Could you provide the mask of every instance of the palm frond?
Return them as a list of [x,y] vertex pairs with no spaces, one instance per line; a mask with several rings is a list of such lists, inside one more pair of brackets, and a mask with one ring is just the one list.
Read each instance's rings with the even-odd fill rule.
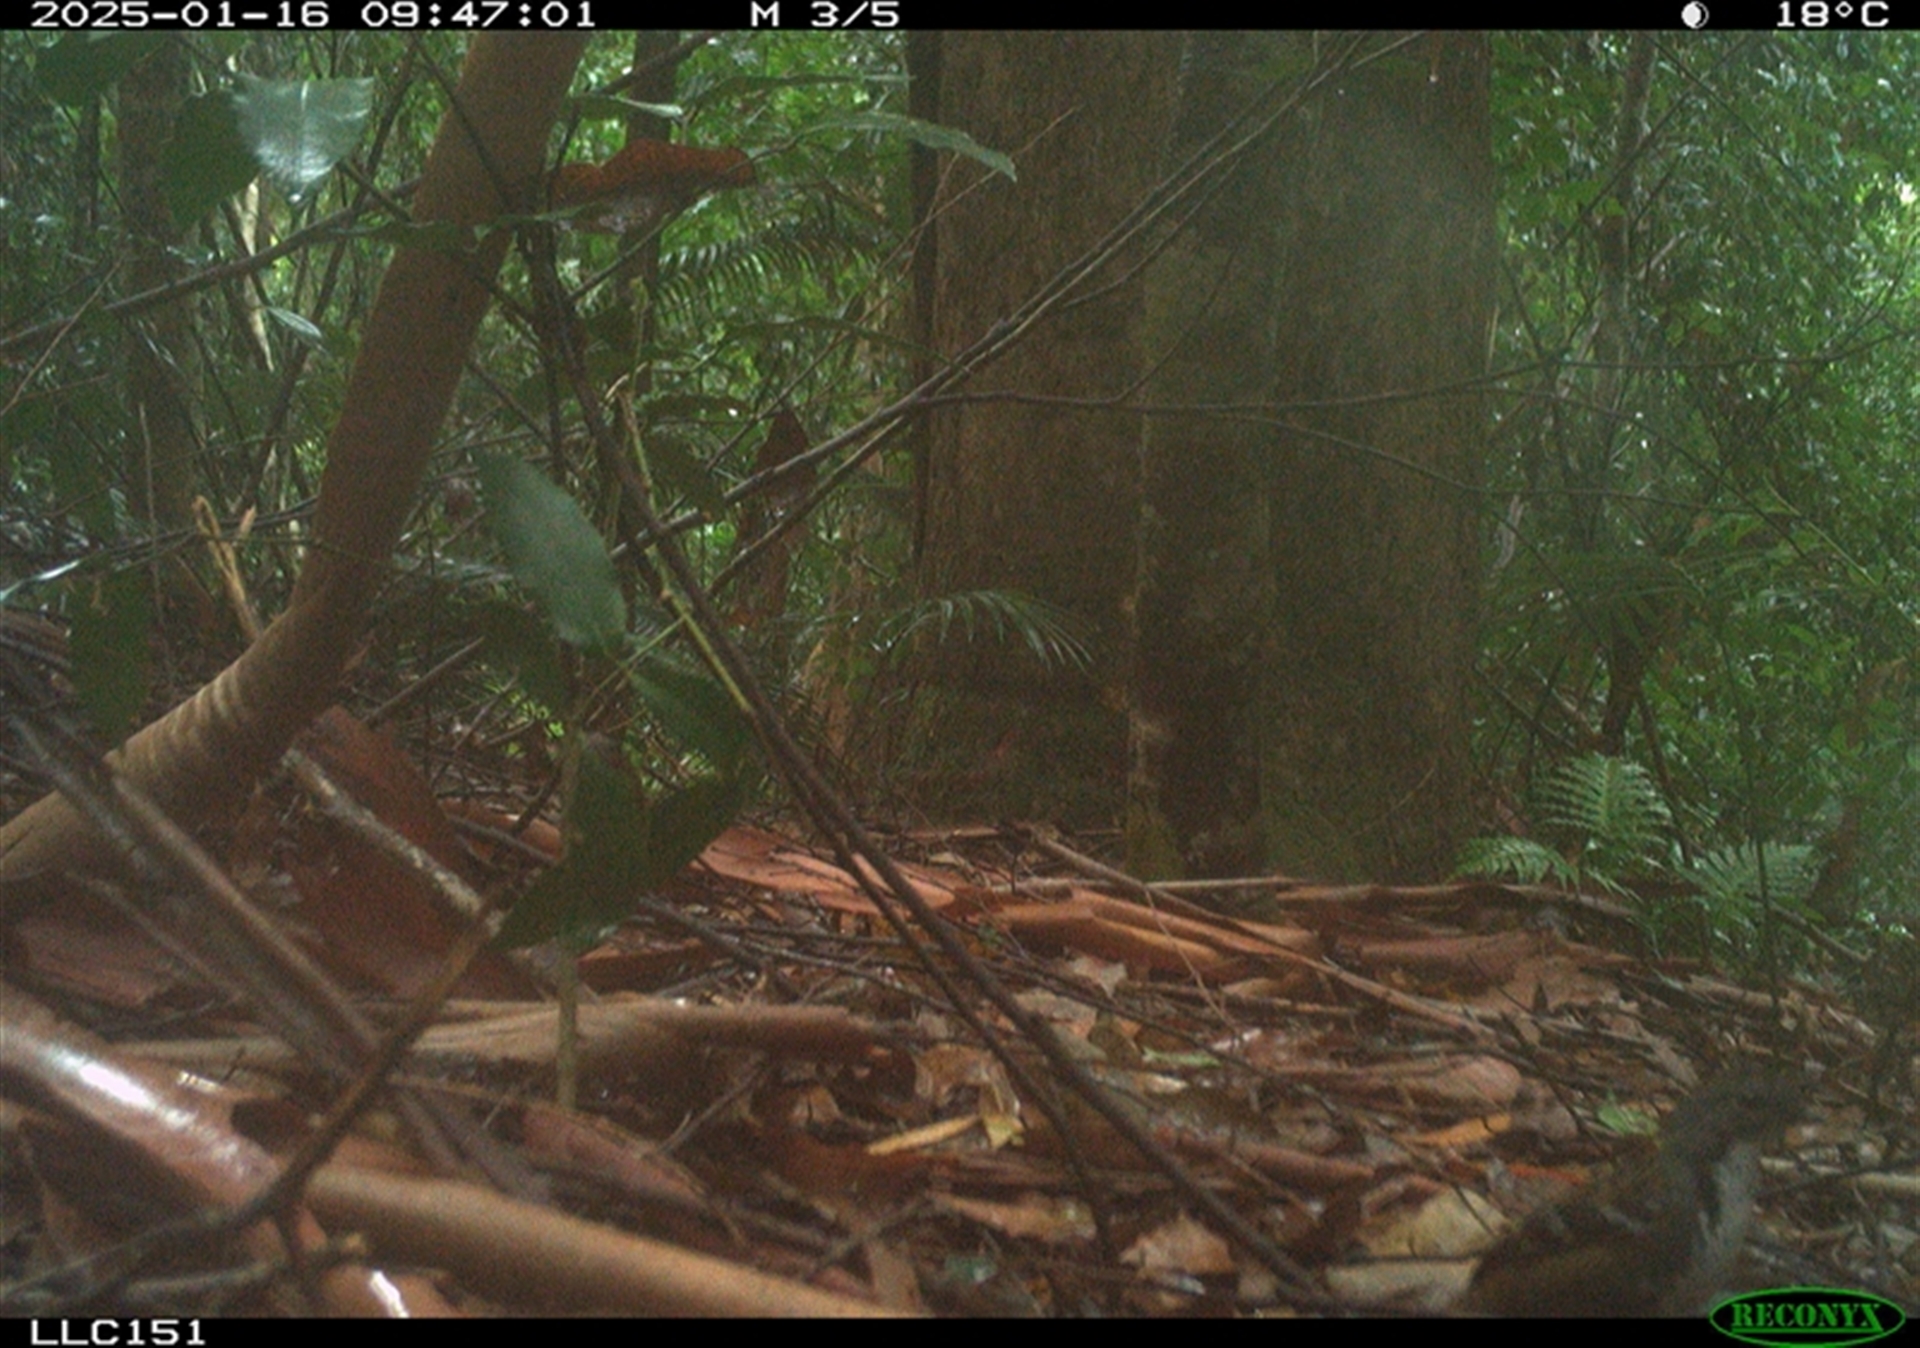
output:
[[899,609],[881,622],[877,644],[889,651],[903,648],[911,639],[928,632],[937,644],[948,641],[956,629],[968,644],[984,638],[999,641],[1018,638],[1046,668],[1088,668],[1092,658],[1077,619],[1069,611],[1018,591],[977,590],[917,600]]

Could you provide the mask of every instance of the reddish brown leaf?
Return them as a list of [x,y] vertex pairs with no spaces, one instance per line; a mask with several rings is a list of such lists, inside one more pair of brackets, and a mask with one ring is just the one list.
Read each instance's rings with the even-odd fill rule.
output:
[[[877,911],[849,874],[830,862],[819,859],[774,834],[743,826],[729,829],[703,852],[700,862],[720,876],[780,892],[806,894],[823,906],[841,911],[878,916]],[[953,902],[952,886],[963,882],[959,875],[901,862],[898,867],[915,886],[923,899],[938,911]]]
[[549,183],[554,208],[586,207],[570,223],[578,229],[616,232],[648,228],[668,214],[685,208],[706,193],[756,182],[754,167],[744,152],[732,147],[713,149],[638,138],[601,165],[565,164],[556,169]]
[[[296,916],[322,938],[321,954],[333,964],[388,991],[411,997],[434,975],[453,939],[453,926],[442,913],[430,884],[371,844],[324,817],[308,819],[296,833],[296,849],[286,865],[304,899]],[[418,769],[391,742],[335,706],[321,716],[302,746],[344,792],[390,827],[457,874],[468,872],[463,848]],[[530,997],[534,991],[526,977],[500,954],[488,950],[475,960],[460,984],[460,995],[496,998]]]
[[708,191],[751,184],[756,181],[755,169],[744,152],[731,146],[713,149],[642,138],[633,140],[600,167],[600,190],[604,196],[624,192],[649,192],[693,196]]

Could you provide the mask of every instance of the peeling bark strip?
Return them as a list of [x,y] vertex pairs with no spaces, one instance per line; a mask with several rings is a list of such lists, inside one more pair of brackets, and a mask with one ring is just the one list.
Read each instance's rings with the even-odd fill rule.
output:
[[[190,824],[234,802],[333,698],[335,686],[363,626],[366,605],[393,548],[482,316],[509,237],[498,232],[463,259],[412,247],[398,250],[382,282],[333,434],[310,547],[289,609],[232,665],[191,699],[132,738],[111,757],[116,767],[179,821]],[[584,35],[482,35],[473,39],[451,110],[430,154],[415,204],[415,220],[475,225],[497,218],[539,183],[549,128],[586,42]],[[0,828],[0,904],[17,899],[23,882],[102,862],[97,840],[63,799],[49,795]]]

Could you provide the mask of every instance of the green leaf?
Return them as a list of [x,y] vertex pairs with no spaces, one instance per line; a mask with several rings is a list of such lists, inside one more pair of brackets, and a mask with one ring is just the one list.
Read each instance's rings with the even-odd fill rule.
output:
[[276,306],[266,306],[264,310],[265,315],[284,328],[297,340],[310,348],[323,349],[325,344],[325,335],[322,330],[303,315],[291,310]]
[[751,738],[751,726],[726,689],[705,671],[691,669],[657,649],[643,653],[632,674],[636,694],[664,729],[684,746],[698,752],[723,773],[734,769]]
[[75,581],[71,611],[70,652],[74,686],[95,730],[109,743],[117,743],[134,727],[144,707],[148,690],[148,600],[145,575],[139,570],[125,570],[101,578],[83,577]]
[[868,74],[809,74],[794,75],[761,75],[745,74],[733,75],[704,86],[685,96],[689,107],[722,106],[775,91],[813,87],[844,85],[863,87],[874,82]]
[[656,434],[645,442],[645,458],[650,478],[670,493],[682,497],[709,515],[716,517],[725,510],[724,491],[710,469],[677,437]]
[[564,826],[567,849],[560,863],[536,881],[515,905],[496,938],[505,946],[520,946],[591,930],[630,911],[634,886],[645,871],[649,838],[645,805],[628,776],[590,750],[581,754],[577,779]]
[[558,719],[568,712],[570,699],[568,684],[551,626],[519,606],[503,602],[484,603],[469,619],[473,632],[484,640],[483,655],[486,662],[515,677],[526,694],[543,704],[549,714]]
[[606,94],[586,94],[569,99],[569,106],[577,110],[585,120],[625,120],[636,112],[677,123],[686,117],[686,109],[680,105],[644,102]]
[[650,821],[651,871],[645,882],[649,887],[665,884],[692,862],[729,826],[741,809],[743,794],[737,779],[729,775],[699,777],[677,790],[667,793],[653,804]]
[[584,751],[565,828],[568,851],[560,864],[538,879],[511,911],[496,940],[504,946],[524,946],[557,937],[583,945],[597,930],[630,914],[640,892],[669,882],[723,830],[738,811],[741,793],[731,779],[704,777],[649,804],[628,774],[593,751]]
[[818,124],[819,129],[831,129],[892,134],[901,136],[929,148],[955,153],[971,158],[1011,180],[1017,180],[1016,168],[1009,156],[982,146],[962,131],[903,115],[874,111],[833,118]]
[[1649,1137],[1659,1132],[1658,1119],[1643,1110],[1623,1105],[1611,1099],[1596,1112],[1598,1121],[1607,1131],[1623,1137]]
[[1639,854],[1655,843],[1670,820],[1669,812],[1646,768],[1627,760],[1592,754],[1559,765],[1542,780],[1535,794],[1541,824],[1560,829],[1590,847],[1600,847],[1612,853]]
[[[1757,902],[1761,891],[1760,855],[1750,842],[1725,847],[1698,857],[1685,872],[1702,890],[1716,909],[1726,905]],[[1810,845],[1769,842],[1765,845],[1764,854],[1768,894],[1775,901],[1801,902],[1812,890],[1820,871],[1820,857]]]
[[1455,874],[1465,876],[1512,877],[1522,883],[1537,883],[1550,875],[1559,883],[1569,885],[1576,883],[1578,878],[1566,861],[1550,848],[1532,839],[1502,835],[1470,839],[1461,846],[1454,869]]
[[518,459],[490,454],[479,459],[478,475],[488,510],[487,523],[504,550],[513,575],[544,608],[560,640],[585,649],[609,649],[618,643],[626,632],[626,609],[605,544],[571,497],[532,466]]
[[1093,657],[1077,621],[1069,611],[1019,591],[979,590],[933,596],[910,603],[883,618],[878,627],[877,643],[886,650],[903,650],[909,638],[922,631],[933,630],[937,642],[945,644],[956,626],[968,643],[985,638],[1002,641],[1016,635],[1046,668],[1088,668]]
[[372,108],[373,79],[302,80],[266,80],[241,73],[234,98],[240,129],[260,163],[295,203],[302,201],[356,145]]
[[136,64],[165,39],[161,33],[97,32],[77,32],[64,35],[52,48],[39,55],[36,73],[41,91],[54,102],[69,106],[82,104],[113,86]]
[[259,164],[241,134],[231,94],[225,90],[186,99],[176,121],[174,134],[163,154],[164,192],[173,221],[182,226],[193,224],[222,201],[245,189],[259,173]]

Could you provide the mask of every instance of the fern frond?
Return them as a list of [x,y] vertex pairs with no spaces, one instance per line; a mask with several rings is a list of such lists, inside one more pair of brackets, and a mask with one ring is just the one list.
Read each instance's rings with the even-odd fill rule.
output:
[[1556,881],[1570,888],[1577,885],[1578,877],[1573,867],[1554,850],[1533,839],[1510,836],[1493,836],[1468,840],[1459,850],[1455,866],[1455,875],[1514,879],[1522,883],[1537,883],[1550,876]]
[[[1749,841],[1721,848],[1696,860],[1685,872],[1714,906],[1750,903],[1760,898],[1759,854]],[[1798,902],[1811,892],[1821,865],[1815,848],[1803,844],[1767,843],[1764,850],[1768,893],[1776,900]]]
[[760,297],[777,282],[837,275],[865,251],[866,241],[851,239],[836,221],[782,221],[743,234],[663,253],[660,262],[659,301],[668,311],[719,310]]
[[1645,857],[1659,841],[1672,816],[1644,767],[1626,760],[1597,754],[1566,762],[1547,775],[1536,790],[1541,823],[1576,835],[1591,850],[1622,857]]

